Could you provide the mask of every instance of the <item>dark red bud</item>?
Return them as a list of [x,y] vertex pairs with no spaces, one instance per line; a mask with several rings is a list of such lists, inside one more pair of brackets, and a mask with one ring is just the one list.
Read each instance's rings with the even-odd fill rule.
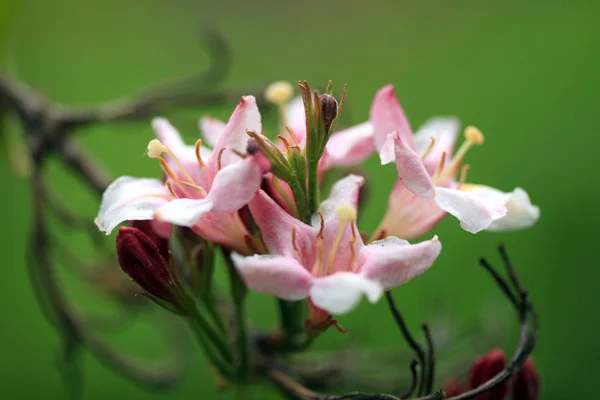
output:
[[[505,356],[503,351],[499,349],[493,349],[483,356],[477,359],[473,364],[470,373],[470,384],[473,389],[478,387],[499,373],[504,369],[506,362]],[[506,383],[504,383],[487,392],[476,397],[477,400],[502,400],[506,396],[508,388]]]
[[338,110],[338,105],[336,99],[332,96],[328,94],[324,94],[319,97],[321,104],[322,117],[323,119],[325,132],[328,136],[330,129],[331,125],[337,116]]
[[461,382],[456,378],[453,378],[446,382],[444,386],[443,390],[446,395],[446,397],[450,397],[457,396],[463,393],[463,386]]
[[528,358],[514,380],[513,391],[513,400],[536,400],[539,398],[540,386],[540,381],[538,373],[530,357]]
[[169,267],[167,261],[163,257],[158,247],[149,236],[139,229],[130,227],[121,227],[117,235],[116,242],[117,257],[122,270],[128,275],[147,292],[172,304],[176,304],[172,291],[173,283],[168,269]]
[[170,260],[168,239],[158,233],[155,225],[155,221],[151,220],[133,220],[129,222],[129,226],[137,229],[141,231],[149,237],[152,241],[158,248],[162,257],[166,260]]

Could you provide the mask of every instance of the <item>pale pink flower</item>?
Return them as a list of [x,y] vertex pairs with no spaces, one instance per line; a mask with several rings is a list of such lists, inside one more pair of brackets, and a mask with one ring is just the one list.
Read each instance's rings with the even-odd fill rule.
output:
[[109,234],[119,223],[129,220],[149,220],[189,227],[206,239],[225,245],[245,254],[252,253],[245,241],[250,237],[238,213],[255,195],[261,184],[263,172],[253,156],[240,156],[246,149],[248,138],[246,130],[261,131],[261,119],[254,96],[245,96],[237,107],[227,124],[219,128],[218,134],[209,135],[209,140],[214,146],[214,152],[203,146],[199,139],[194,146],[186,146],[178,133],[166,119],[157,118],[152,123],[158,138],[148,144],[148,156],[159,159],[166,176],[165,182],[155,179],[120,177],[109,186],[105,192],[96,222],[99,228]]
[[[375,236],[391,234],[411,239],[427,232],[448,212],[459,220],[462,228],[472,233],[486,229],[495,231],[516,230],[533,225],[539,217],[539,208],[531,204],[527,192],[517,187],[512,193],[505,193],[491,187],[464,183],[468,166],[461,167],[464,157],[470,147],[483,143],[483,135],[476,128],[468,127],[465,131],[465,141],[452,157],[459,129],[459,122],[456,118],[440,117],[427,121],[414,137],[408,121],[390,84],[377,92],[372,108],[371,119],[374,129],[376,147],[379,151],[382,165],[395,160],[398,173],[398,180],[390,196],[388,209]],[[455,179],[460,172],[460,180]]]
[[[396,237],[391,237],[365,245],[356,225],[356,209],[359,189],[363,183],[363,177],[351,175],[335,183],[328,199],[321,204],[312,221],[312,226],[292,217],[261,189],[249,206],[253,217],[260,230],[261,235],[270,254],[246,257],[234,254],[233,260],[243,278],[250,289],[283,299],[293,301],[308,298],[316,310],[325,310],[320,315],[345,314],[355,307],[364,293],[370,302],[376,302],[384,291],[405,283],[430,267],[441,251],[441,245],[437,237],[414,245]],[[324,321],[312,321],[319,324]]]

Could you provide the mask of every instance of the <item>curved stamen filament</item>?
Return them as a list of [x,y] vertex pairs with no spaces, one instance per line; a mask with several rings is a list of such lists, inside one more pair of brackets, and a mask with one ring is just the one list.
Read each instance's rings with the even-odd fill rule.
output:
[[468,126],[465,130],[464,135],[465,141],[458,150],[452,158],[452,160],[450,163],[439,176],[438,181],[443,181],[449,177],[457,173],[461,163],[462,163],[464,157],[470,148],[474,145],[479,145],[483,144],[484,140],[484,136],[477,128],[472,126]]
[[324,223],[324,219],[323,215],[320,211],[316,213],[319,215],[320,219],[320,229],[318,233],[317,234],[317,238],[322,239],[323,239]]
[[158,139],[154,139],[149,142],[148,147],[148,156],[152,158],[156,158],[161,159],[160,155],[164,152],[168,154],[173,160],[181,171],[185,177],[190,183],[194,183],[194,181],[179,159],[175,156],[173,152]]
[[[190,182],[183,181],[178,177],[175,174],[169,166],[167,162],[161,156],[157,157],[162,168],[165,173],[169,179],[174,182],[179,184],[193,189],[199,192],[203,198],[207,196],[205,189],[193,183],[188,183]],[[168,189],[172,192],[173,188],[167,184]],[[178,196],[173,196],[176,197]]]
[[[336,213],[340,220],[340,224],[334,240],[334,242],[330,251],[329,259],[327,269],[327,275],[331,274],[336,255],[343,236],[346,224],[350,223],[353,226],[353,222],[356,218],[356,210],[353,206],[349,205],[342,205],[337,208]],[[355,232],[353,235],[355,239]]]
[[446,157],[446,152],[443,152],[440,158],[440,160],[437,166],[433,176],[432,179],[435,183],[439,181],[440,180],[440,176],[444,168]]
[[225,148],[221,148],[219,151],[217,158],[217,169],[220,170],[221,170],[222,166],[222,158],[223,152],[227,149]]
[[435,137],[431,136],[430,138],[430,142],[428,146],[425,150],[420,157],[421,159],[422,160],[423,160],[428,157],[432,150],[436,142]]
[[468,163],[461,168],[460,180],[459,178],[458,189],[460,189],[464,184],[466,179],[467,173],[470,167],[470,166]]
[[201,154],[201,149],[202,139],[198,139],[195,144],[195,154],[199,164],[200,168],[202,168],[206,166],[207,165],[203,162]]
[[351,262],[352,270],[353,272],[357,272],[358,265],[356,252],[355,247],[356,237],[355,224],[351,222],[350,224],[351,228],[352,237],[349,242],[351,254]]

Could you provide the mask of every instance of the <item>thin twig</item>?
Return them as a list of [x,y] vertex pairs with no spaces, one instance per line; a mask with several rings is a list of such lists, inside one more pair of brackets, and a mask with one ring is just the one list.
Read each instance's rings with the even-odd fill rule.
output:
[[413,359],[410,364],[411,377],[412,377],[410,386],[409,387],[406,392],[403,393],[400,397],[403,399],[407,399],[411,397],[415,390],[417,386],[418,379],[417,368],[417,364],[418,364],[417,360]]
[[411,347],[416,355],[420,365],[420,376],[418,388],[418,393],[420,396],[423,392],[425,380],[425,354],[423,349],[419,343],[414,338],[410,332],[402,315],[397,307],[390,291],[386,291],[385,295],[390,310],[395,321],[408,345]]
[[435,375],[435,349],[431,333],[427,324],[423,324],[422,327],[426,339],[427,347],[427,375],[425,381],[425,393],[427,394],[431,393],[433,388]]

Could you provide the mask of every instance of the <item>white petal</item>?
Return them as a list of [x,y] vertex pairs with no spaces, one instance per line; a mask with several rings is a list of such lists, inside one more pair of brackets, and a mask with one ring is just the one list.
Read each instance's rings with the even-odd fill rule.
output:
[[252,290],[262,293],[271,295],[285,300],[294,301],[300,300],[306,298],[313,283],[313,276],[301,265],[294,258],[274,255],[256,255],[248,257],[244,257],[236,253],[232,253],[232,259],[240,274],[243,278],[247,286]]
[[394,161],[395,159],[395,147],[394,143],[395,133],[391,132],[386,136],[379,153],[381,165],[384,165]]
[[332,135],[327,144],[327,159],[327,167],[340,166],[347,166],[354,165],[363,161],[373,153],[374,149],[373,128],[370,122],[366,122],[341,131]]
[[176,225],[188,227],[194,226],[200,217],[211,210],[213,206],[213,203],[205,199],[188,199],[183,198],[172,200],[168,203],[157,209],[154,213],[154,218],[160,221],[169,222]]
[[299,144],[305,139],[306,135],[305,110],[303,100],[301,96],[297,96],[291,100],[288,104],[286,108],[286,114],[287,124],[294,134],[296,140]]
[[432,136],[435,139],[434,146],[428,156],[425,158],[424,163],[430,173],[434,172],[441,158],[443,152],[446,152],[447,157],[446,162],[449,160],[454,148],[460,126],[460,122],[458,118],[452,117],[434,117],[423,124],[415,135],[415,149],[418,154],[423,154],[430,144]]
[[376,241],[364,247],[359,255],[360,273],[370,279],[377,281],[387,290],[403,284],[426,271],[434,263],[441,251],[441,244],[436,235],[433,239],[412,245],[405,240],[400,239],[396,237],[389,237],[383,240]]
[[99,229],[109,234],[119,223],[129,220],[152,220],[156,209],[169,201],[171,197],[165,186],[161,181],[154,179],[133,178],[133,177],[124,176],[119,178],[109,185],[103,195],[101,206],[95,222]]
[[338,315],[348,313],[359,303],[363,293],[371,303],[377,302],[383,294],[383,289],[381,285],[374,281],[357,274],[349,272],[339,272],[332,275],[322,278],[316,280],[310,291],[310,297],[313,303],[318,307],[334,315]]
[[226,125],[224,122],[210,117],[202,117],[199,121],[199,126],[202,133],[202,136],[207,144],[212,147],[215,146],[219,138],[223,133],[225,129]]
[[493,231],[513,231],[523,229],[531,226],[535,224],[539,218],[540,212],[539,207],[532,204],[528,195],[523,189],[517,187],[510,193],[504,193],[497,189],[482,185],[465,185],[468,192],[483,198],[496,198],[500,201],[503,201],[508,211],[505,216],[492,222],[492,223],[486,230]]
[[495,196],[483,197],[478,196],[471,193],[453,189],[437,187],[436,190],[436,203],[444,210],[459,219],[461,227],[465,230],[472,233],[476,233],[489,227],[492,222],[506,215],[507,211],[504,200]]

